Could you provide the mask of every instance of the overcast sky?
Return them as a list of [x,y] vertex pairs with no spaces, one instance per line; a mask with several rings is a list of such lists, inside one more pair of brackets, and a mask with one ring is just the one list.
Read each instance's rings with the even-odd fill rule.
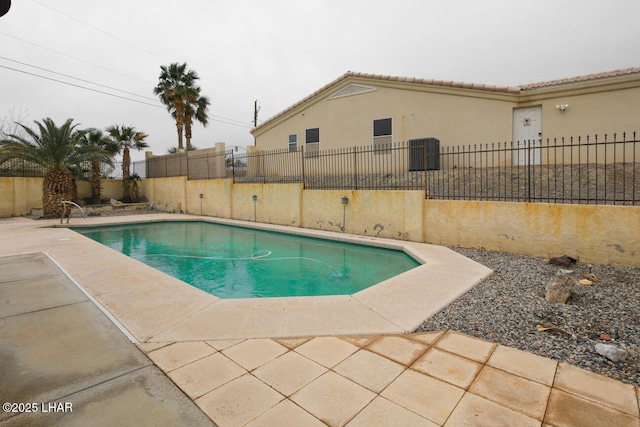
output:
[[[349,71],[501,85],[517,85],[640,66],[640,0],[547,0],[529,1],[505,0],[271,0],[115,0],[105,1],[69,0],[13,0],[10,11],[0,19],[0,118],[12,117],[29,123],[49,116],[59,124],[71,117],[83,127],[103,128],[116,124],[131,125],[149,135],[150,150],[159,155],[178,143],[173,120],[151,91],[157,83],[161,65],[182,61],[201,76],[200,86],[211,101],[209,126],[194,125],[193,145],[202,149],[219,142],[241,146],[252,145],[254,100],[259,102],[258,124]],[[135,153],[134,159],[143,159],[143,153]]]

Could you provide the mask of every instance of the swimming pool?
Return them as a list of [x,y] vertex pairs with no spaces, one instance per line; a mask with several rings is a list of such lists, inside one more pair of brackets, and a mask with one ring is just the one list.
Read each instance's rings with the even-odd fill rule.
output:
[[220,298],[290,297],[295,296],[350,295],[420,265],[417,261],[402,251],[320,239],[200,221],[172,221],[164,222],[74,228],[75,231]]

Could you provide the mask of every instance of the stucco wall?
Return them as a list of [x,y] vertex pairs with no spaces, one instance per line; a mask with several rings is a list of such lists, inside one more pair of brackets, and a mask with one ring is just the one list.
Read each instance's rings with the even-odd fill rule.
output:
[[[0,218],[25,215],[30,213],[32,208],[42,208],[42,196],[43,178],[13,177],[2,177],[0,180]],[[122,199],[122,180],[108,180],[101,180],[102,189],[101,194],[102,199]],[[77,181],[78,191],[78,195],[80,199],[87,198],[91,196],[90,186],[88,182],[81,181]]]
[[[420,191],[384,191],[364,190],[360,191],[348,190],[305,190],[303,194],[302,219],[302,226],[306,228],[319,229],[340,232],[344,226],[345,232],[354,234],[414,241],[422,241],[422,212],[424,193]],[[342,205],[342,199],[345,195],[348,199],[348,204]]]
[[[101,199],[105,200],[113,199],[118,200],[122,199],[123,195],[123,189],[121,180],[109,179],[102,179],[101,182]],[[90,183],[86,181],[77,181],[78,193],[80,198],[91,198],[91,190]]]
[[[186,176],[179,177],[146,179],[140,181],[139,186],[139,192],[141,196],[145,196],[148,201],[156,208],[162,210],[170,212],[186,212],[187,186],[188,181]],[[191,198],[198,198],[199,192],[194,195],[192,193]],[[197,208],[199,213],[199,201],[196,208],[194,205],[193,209]]]
[[[252,221],[254,217],[259,222],[340,232],[344,226],[346,233],[414,241],[452,246],[477,247],[543,257],[566,255],[578,258],[581,262],[633,266],[640,267],[640,207],[596,205],[426,200],[422,191],[380,191],[304,190],[300,184],[234,184],[229,180],[188,180],[184,177],[147,179],[140,182],[140,192],[159,209],[177,210],[200,215],[201,203],[203,215]],[[41,178],[0,178],[0,217],[16,216],[28,213],[30,208],[41,206]],[[342,205],[342,196],[348,197],[348,204]],[[253,194],[258,197],[254,207]]]
[[31,208],[42,208],[42,178],[35,178],[7,177],[5,178],[0,178],[0,218],[24,215],[30,213]]
[[[229,196],[231,193],[232,180],[220,179],[222,180],[186,180],[186,193],[185,197],[186,201],[185,209],[185,213],[200,215],[200,214],[217,217],[226,218],[231,218],[231,200]],[[155,180],[145,180],[149,182]],[[202,199],[199,197],[202,193]],[[152,201],[156,199],[148,199]]]
[[288,147],[288,136],[296,133],[299,147],[305,145],[305,130],[311,128],[320,128],[320,150],[326,150],[347,147],[371,145],[373,140],[373,119],[392,118],[392,142],[401,142],[416,138],[433,137],[440,139],[442,146],[502,141],[511,140],[511,115],[516,100],[503,96],[476,94],[470,91],[461,92],[469,96],[460,96],[461,93],[440,88],[430,91],[373,85],[378,88],[371,92],[332,99],[330,95],[335,91],[330,92],[322,99],[304,108],[260,134],[256,134],[259,150],[283,149]]
[[488,249],[545,257],[568,255],[585,262],[605,264],[640,266],[640,208],[628,206],[582,205],[532,203],[448,201],[425,200],[425,242],[446,245],[457,245],[465,247],[480,247]]
[[[631,133],[635,131],[640,131],[640,121],[638,117],[640,110],[640,89],[638,82],[624,83],[593,87],[593,84],[576,84],[563,90],[557,88],[542,90],[522,97],[519,106],[542,105],[543,138],[549,138],[574,137],[590,135],[592,137],[596,134],[602,138],[606,132],[611,139],[614,132],[618,132],[618,140],[622,139],[622,132]],[[555,105],[569,105],[563,113]]]

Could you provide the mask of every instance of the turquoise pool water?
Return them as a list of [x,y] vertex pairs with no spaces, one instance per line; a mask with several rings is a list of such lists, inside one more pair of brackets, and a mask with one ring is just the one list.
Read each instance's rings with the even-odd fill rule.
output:
[[188,221],[184,222],[167,222],[74,228],[75,231],[220,298],[290,297],[294,296],[349,295],[420,265],[417,261],[401,251],[373,247],[218,224]]

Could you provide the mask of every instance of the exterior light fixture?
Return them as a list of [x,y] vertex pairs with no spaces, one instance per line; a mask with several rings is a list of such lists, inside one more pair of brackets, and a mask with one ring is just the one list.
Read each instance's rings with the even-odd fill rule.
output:
[[347,196],[343,196],[341,199],[341,202],[343,206],[343,220],[341,228],[341,232],[343,233],[345,232],[346,222],[346,205],[348,204],[349,200]]
[[259,197],[255,194],[251,196],[254,204],[254,222],[257,222],[257,210],[256,206],[258,198]]
[[555,107],[562,112],[566,112],[565,111],[569,106],[569,104],[563,104],[559,105],[556,105]]

